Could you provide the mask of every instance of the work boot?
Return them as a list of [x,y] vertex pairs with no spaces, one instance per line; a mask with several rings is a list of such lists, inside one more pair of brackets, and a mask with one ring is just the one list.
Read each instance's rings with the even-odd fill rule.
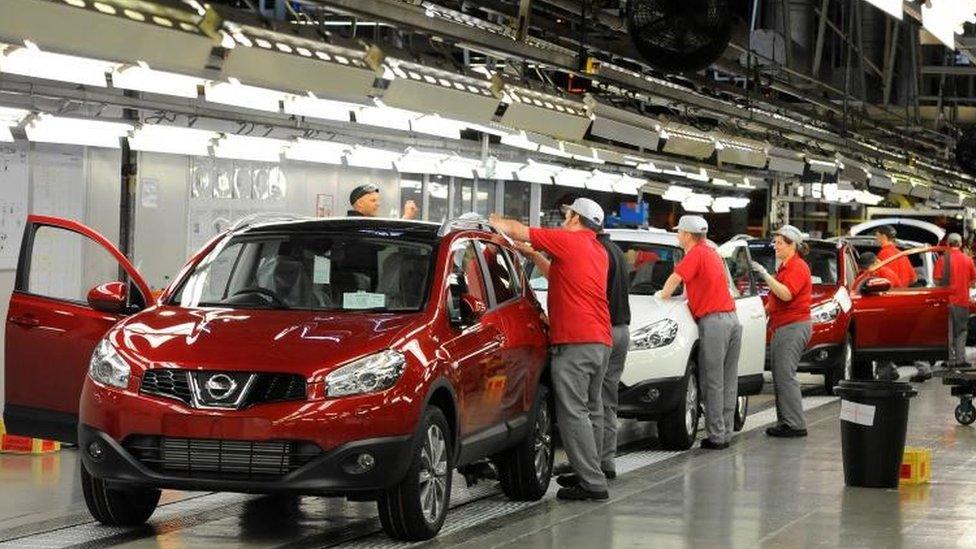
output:
[[580,485],[563,488],[558,491],[556,497],[562,500],[580,500],[597,501],[609,499],[609,494],[607,490],[595,491],[589,490],[584,488]]
[[700,448],[704,449],[713,450],[721,450],[729,448],[729,442],[717,443],[712,441],[706,438],[702,440],[700,444]]
[[780,424],[766,429],[766,434],[771,437],[784,438],[797,438],[806,437],[808,433],[806,429],[794,429],[784,424]]

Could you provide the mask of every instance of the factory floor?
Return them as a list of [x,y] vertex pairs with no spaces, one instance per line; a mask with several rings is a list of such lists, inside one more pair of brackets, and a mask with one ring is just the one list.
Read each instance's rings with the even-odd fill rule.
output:
[[[749,420],[727,451],[661,451],[652,425],[628,423],[617,463],[619,477],[611,483],[611,500],[602,503],[556,501],[555,482],[542,502],[509,502],[491,480],[468,487],[456,476],[451,510],[441,534],[427,546],[596,548],[601,547],[926,547],[976,547],[976,429],[957,425],[952,413],[957,402],[937,378],[916,386],[920,393],[911,403],[908,444],[932,449],[931,483],[894,490],[845,488],[841,457],[839,400],[818,389],[819,378],[810,377],[804,391],[810,437],[803,439],[769,439],[762,431],[776,419],[769,393],[751,398]],[[140,528],[109,528],[95,524],[86,511],[78,479],[77,451],[65,448],[58,453],[40,456],[0,455],[0,547],[239,547],[400,547],[381,532],[374,505],[337,499],[264,497],[238,494],[169,492],[147,526]],[[902,368],[903,381],[914,369]]]

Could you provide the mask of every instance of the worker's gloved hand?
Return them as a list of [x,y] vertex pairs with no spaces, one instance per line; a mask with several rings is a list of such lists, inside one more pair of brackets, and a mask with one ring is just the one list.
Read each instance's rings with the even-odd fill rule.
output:
[[535,251],[531,244],[526,242],[516,242],[515,246],[518,251],[527,257],[534,255]]
[[655,292],[654,297],[658,298],[659,299],[664,299],[663,294],[663,290],[658,290],[660,291]]
[[756,261],[751,261],[752,270],[759,274],[764,278],[770,275],[767,270],[763,265]]

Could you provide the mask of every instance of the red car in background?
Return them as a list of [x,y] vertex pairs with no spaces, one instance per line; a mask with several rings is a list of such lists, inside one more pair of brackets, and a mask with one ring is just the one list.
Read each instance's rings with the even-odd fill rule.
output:
[[[850,378],[853,358],[853,342],[850,327],[853,316],[851,296],[848,289],[857,276],[856,252],[847,243],[812,239],[806,241],[811,250],[806,258],[811,270],[813,281],[811,306],[812,336],[800,361],[799,371],[823,375],[825,387],[829,394],[840,380]],[[765,239],[752,239],[747,242],[751,256],[771,273],[776,271],[775,255],[771,240]],[[764,284],[760,284],[760,292],[765,302],[770,289]],[[768,333],[767,342],[772,337]]]
[[547,367],[547,326],[513,249],[479,222],[437,224],[373,219],[300,219],[239,225],[205,245],[156,301],[134,266],[105,237],[74,221],[29,215],[7,321],[5,424],[10,433],[75,442],[80,446],[82,488],[91,515],[106,525],[137,525],[151,517],[162,489],[335,496],[377,501],[382,526],[394,538],[425,540],[437,534],[448,511],[453,468],[490,458],[495,463],[504,493],[516,500],[540,499],[549,485],[553,456],[553,415]]

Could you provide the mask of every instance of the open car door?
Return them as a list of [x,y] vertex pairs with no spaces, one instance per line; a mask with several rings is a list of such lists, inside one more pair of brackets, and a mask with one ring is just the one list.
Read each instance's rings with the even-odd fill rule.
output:
[[761,391],[763,383],[763,375],[766,344],[766,317],[762,299],[758,293],[756,277],[751,268],[751,257],[747,240],[740,239],[727,242],[717,249],[726,264],[729,276],[729,289],[735,301],[737,315],[742,327],[742,337],[739,364],[739,396],[755,394]]
[[151,300],[150,288],[128,259],[104,236],[77,222],[54,217],[31,215],[27,219],[6,326],[5,363],[5,396],[4,419],[6,430],[12,434],[71,442],[76,441],[80,393],[94,348],[112,326],[125,316],[144,308]]
[[[852,286],[854,349],[854,363],[864,364],[873,361],[906,362],[916,360],[945,360],[948,355],[949,298],[952,290],[948,286],[948,267],[943,277],[928,287],[891,288],[886,280],[872,276],[872,271],[861,273],[855,280]],[[911,259],[923,254],[943,254],[948,265],[947,249],[939,247],[925,247],[905,251],[884,261],[881,265],[888,265],[902,258]]]

